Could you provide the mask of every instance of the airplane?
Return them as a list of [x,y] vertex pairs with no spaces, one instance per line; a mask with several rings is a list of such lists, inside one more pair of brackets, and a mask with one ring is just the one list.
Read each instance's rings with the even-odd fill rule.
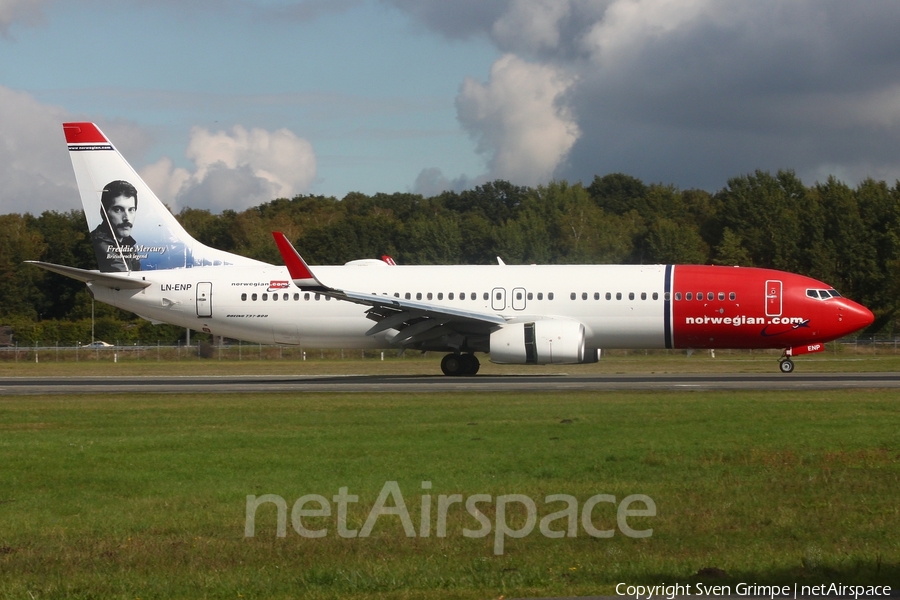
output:
[[782,349],[779,367],[784,374],[794,371],[793,356],[823,351],[826,343],[871,325],[875,318],[867,308],[840,295],[832,286],[802,275],[761,268],[690,265],[512,265],[398,266],[388,258],[355,260],[340,266],[309,266],[282,232],[272,233],[286,266],[269,264],[205,246],[189,235],[94,123],[64,123],[64,131],[99,268],[88,270],[36,261],[31,264],[85,282],[95,299],[134,313],[155,323],[169,323],[215,335],[261,343],[319,348],[388,349],[447,352],[440,364],[445,376],[476,375],[481,364],[474,353],[487,353],[492,362],[504,364],[568,364],[597,362],[602,349]]

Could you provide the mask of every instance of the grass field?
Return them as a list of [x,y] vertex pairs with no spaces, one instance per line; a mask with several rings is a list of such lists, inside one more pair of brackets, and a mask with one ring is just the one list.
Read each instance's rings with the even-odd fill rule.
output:
[[[728,574],[709,583],[900,583],[900,396],[891,390],[821,392],[492,394],[131,395],[127,397],[6,397],[0,404],[0,598],[474,598],[555,595],[614,594],[615,584],[699,582],[698,570],[712,566]],[[494,530],[485,538],[464,538],[462,531],[480,525],[459,503],[447,510],[447,537],[435,536],[438,496],[489,494],[493,500],[478,507],[496,525],[496,497],[519,493],[535,500],[539,519],[565,506],[543,502],[548,494],[569,494],[581,505],[595,494],[650,496],[657,515],[627,519],[633,529],[653,528],[652,536],[636,540],[620,533],[614,504],[600,502],[591,515],[593,527],[615,530],[611,538],[590,537],[577,518],[577,536],[550,539],[537,530],[520,539],[506,538],[503,555],[494,554]],[[335,517],[305,517],[305,526],[329,530],[319,539],[304,538],[291,528],[290,507],[304,494],[332,497],[344,486],[360,500],[348,506],[347,527],[359,530],[387,481],[397,481],[415,527],[415,537],[406,537],[399,516],[380,516],[369,538],[341,538]],[[256,514],[256,536],[245,537],[246,496],[276,494],[286,499],[288,517],[286,537],[276,537],[276,507],[264,504]],[[430,536],[420,536],[421,496],[431,495]],[[525,512],[513,504],[505,519],[513,529],[523,527]],[[551,529],[565,530],[566,519],[555,521]]]

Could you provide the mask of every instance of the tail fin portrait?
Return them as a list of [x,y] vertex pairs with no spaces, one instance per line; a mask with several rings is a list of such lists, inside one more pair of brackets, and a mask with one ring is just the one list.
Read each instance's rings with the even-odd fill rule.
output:
[[192,238],[94,123],[65,123],[63,127],[99,270],[106,273],[188,268],[203,266],[262,264],[257,261],[205,246]]

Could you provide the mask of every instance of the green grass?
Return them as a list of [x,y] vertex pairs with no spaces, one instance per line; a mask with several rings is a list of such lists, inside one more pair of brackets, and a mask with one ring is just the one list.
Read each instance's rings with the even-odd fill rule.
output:
[[[615,583],[698,582],[697,570],[714,566],[729,574],[714,583],[900,583],[900,506],[900,409],[896,390],[771,393],[385,394],[136,395],[130,396],[0,398],[0,598],[346,598],[471,598],[614,593]],[[579,526],[576,538],[548,539],[537,531],[522,539],[507,539],[503,556],[493,554],[493,535],[478,539],[462,537],[462,528],[478,529],[478,522],[457,505],[449,513],[447,538],[435,538],[437,496],[452,494],[525,494],[535,500],[541,517],[563,506],[543,504],[547,494],[572,494],[581,503],[595,494],[646,494],[656,502],[657,516],[629,518],[634,529],[654,528],[650,538],[591,538]],[[244,538],[246,495],[278,494],[291,506],[304,493],[332,497],[344,485],[361,500],[351,506],[347,526],[360,528],[385,481],[397,481],[417,528],[423,481],[432,481],[432,536],[407,538],[396,516],[381,516],[371,538],[343,539],[335,533],[335,518],[306,518],[307,527],[328,527],[324,538],[306,539],[292,530],[278,539],[274,505],[258,509],[255,538]],[[615,507],[601,503],[593,514],[599,528],[615,527]],[[494,522],[493,504],[479,506]],[[508,518],[518,528],[521,510]]]

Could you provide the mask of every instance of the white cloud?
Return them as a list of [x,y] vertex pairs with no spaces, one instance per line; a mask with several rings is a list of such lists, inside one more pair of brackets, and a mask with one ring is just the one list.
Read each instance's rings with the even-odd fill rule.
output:
[[[193,163],[193,169],[177,167],[168,156],[139,169],[140,174],[154,192],[176,212],[181,205],[218,211],[227,209],[241,210],[283,196],[289,197],[307,191],[316,174],[316,157],[309,142],[282,128],[273,132],[236,126],[229,132],[213,132],[200,128],[193,128],[186,154]],[[61,124],[68,121],[89,120],[58,107],[42,104],[29,94],[0,86],[0,161],[0,214],[29,212],[36,215],[46,210],[68,211],[80,209],[81,205]],[[122,154],[135,166],[134,157],[139,157],[151,146],[152,140],[146,131],[128,122],[113,121],[101,123],[101,128]]]
[[198,127],[192,129],[186,155],[194,164],[193,171],[175,167],[169,158],[164,158],[142,170],[141,174],[157,195],[175,209],[187,206],[218,211],[225,209],[242,210],[279,197],[287,197],[306,192],[315,178],[317,162],[312,145],[285,128],[271,132],[258,128],[248,129],[236,124],[230,132],[222,131],[214,132]]
[[478,151],[489,156],[490,178],[507,179],[519,185],[533,185],[548,181],[579,135],[578,127],[560,100],[572,82],[572,78],[550,66],[528,63],[508,53],[496,61],[491,70],[490,79],[486,85],[468,77],[464,82],[457,100],[458,119],[478,142]]
[[30,25],[35,25],[40,23],[43,19],[42,5],[45,3],[44,0],[0,0],[0,35],[7,35],[11,25],[16,22],[20,22]]
[[71,115],[62,108],[41,104],[28,94],[0,86],[0,122],[3,126],[0,130],[0,181],[4,182],[0,188],[0,214],[29,212],[37,214],[45,210],[67,211],[81,206],[65,144],[65,140],[61,124],[67,120],[71,120]]
[[431,197],[436,196],[445,191],[454,191],[458,192],[481,185],[489,181],[488,175],[483,175],[474,179],[464,175],[462,175],[452,180],[445,176],[440,168],[432,167],[422,169],[416,179],[410,191],[414,193],[420,194],[425,197]]

